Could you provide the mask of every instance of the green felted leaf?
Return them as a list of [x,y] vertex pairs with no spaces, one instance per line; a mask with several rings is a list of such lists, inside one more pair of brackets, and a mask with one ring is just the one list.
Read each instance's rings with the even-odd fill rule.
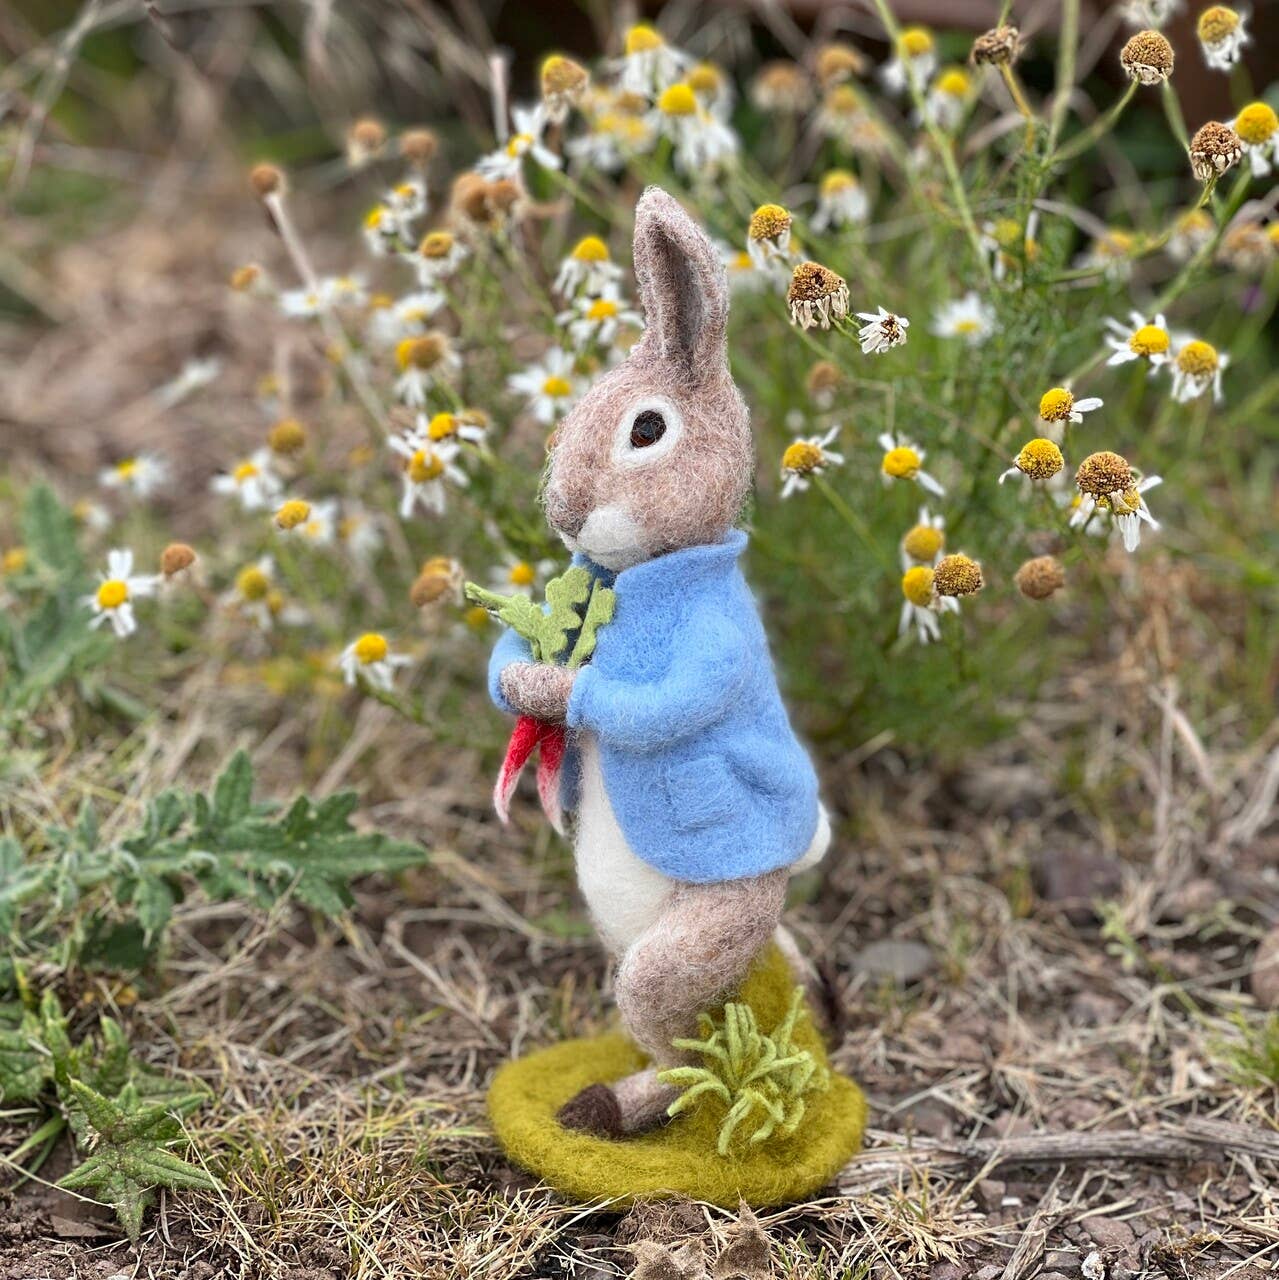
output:
[[541,607],[524,595],[503,596],[471,583],[465,584],[466,598],[485,608],[529,643],[531,656],[535,661],[558,662],[575,668],[587,660],[594,648],[598,628],[612,619],[616,593],[597,583],[583,566],[573,566],[546,584],[546,603]]
[[541,608],[525,595],[504,596],[468,582],[464,587],[466,598],[486,609],[512,630],[529,642],[531,654],[534,660],[546,660],[542,647],[545,616]]
[[577,668],[587,661],[594,652],[598,630],[613,619],[616,603],[616,592],[596,581],[592,583],[591,592],[582,621],[580,630],[567,664],[571,668]]
[[592,579],[588,570],[580,566],[573,566],[558,577],[548,581],[545,592],[547,604],[544,637],[542,647],[546,660],[559,662],[566,656],[570,636],[582,626],[582,611],[591,594]]

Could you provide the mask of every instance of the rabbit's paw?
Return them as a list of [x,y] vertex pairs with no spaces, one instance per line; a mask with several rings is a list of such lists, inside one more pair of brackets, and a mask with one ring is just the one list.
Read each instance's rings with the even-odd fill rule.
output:
[[501,691],[507,702],[519,713],[550,723],[562,723],[566,720],[568,700],[574,684],[575,670],[546,663],[518,663],[510,664],[503,669],[500,676]]
[[624,1132],[621,1105],[614,1091],[606,1085],[597,1083],[582,1089],[563,1106],[557,1114],[558,1121],[564,1128],[600,1137],[614,1139],[622,1137]]

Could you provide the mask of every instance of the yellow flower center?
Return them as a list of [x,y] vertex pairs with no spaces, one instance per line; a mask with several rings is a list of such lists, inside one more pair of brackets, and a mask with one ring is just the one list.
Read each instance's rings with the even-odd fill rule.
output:
[[574,260],[585,262],[606,262],[610,259],[607,246],[600,237],[589,235],[580,240],[574,248],[571,255]]
[[361,664],[366,665],[384,660],[387,656],[389,647],[385,637],[379,633],[370,632],[364,634],[358,638],[354,645],[354,654]]
[[1211,375],[1217,370],[1219,362],[1217,350],[1205,341],[1193,340],[1183,347],[1177,356],[1177,365],[1182,372],[1194,376],[1201,377]]
[[917,58],[931,52],[934,46],[933,38],[931,34],[926,28],[916,26],[907,28],[901,32],[898,42],[898,49],[901,56],[909,58]]
[[448,412],[439,412],[432,417],[428,425],[428,435],[431,440],[437,442],[447,439],[455,435],[458,430],[458,424],[456,416]]
[[268,611],[274,616],[278,616],[283,610],[285,603],[285,599],[283,593],[277,589],[266,592],[265,601]]
[[936,84],[936,88],[939,92],[955,98],[963,98],[968,94],[971,82],[967,74],[958,68],[952,68],[940,76]]
[[914,448],[902,445],[889,450],[884,456],[882,463],[883,473],[893,478],[910,479],[918,473],[921,465],[921,458]]
[[846,84],[840,84],[830,91],[824,102],[824,110],[834,115],[851,115],[861,110],[861,102],[857,91],[853,86]]
[[1043,438],[1037,438],[1028,442],[1017,455],[1016,467],[1031,479],[1042,480],[1050,478],[1058,473],[1064,466],[1064,459],[1059,447],[1053,441]]
[[1239,25],[1239,15],[1233,10],[1224,6],[1212,6],[1202,12],[1198,20],[1197,30],[1200,40],[1204,43],[1210,45],[1223,41],[1235,32]]
[[250,461],[244,461],[234,468],[232,475],[235,482],[242,485],[260,474],[259,466]]
[[651,25],[641,23],[633,26],[627,31],[625,39],[625,53],[629,55],[654,51],[663,47],[664,42],[661,36]]
[[422,484],[439,477],[444,469],[444,462],[435,451],[418,449],[411,457],[408,464],[408,473],[411,481],[415,484]]
[[110,610],[118,608],[128,600],[129,594],[127,583],[120,579],[110,579],[103,582],[99,587],[97,593],[97,601],[100,607],[105,610]]
[[476,605],[468,608],[463,615],[463,621],[470,630],[480,631],[486,629],[490,616],[487,610],[482,606]]
[[1058,387],[1048,390],[1041,398],[1039,409],[1041,419],[1048,422],[1065,421],[1070,415],[1074,406],[1074,398],[1072,393],[1066,389]]
[[926,566],[918,565],[907,570],[902,576],[901,587],[903,595],[911,604],[921,608],[926,607],[931,603],[934,583],[934,570]]
[[444,353],[444,343],[442,337],[433,334],[419,337],[412,337],[401,340],[396,346],[396,362],[401,371],[407,371],[409,367],[425,370],[430,368],[440,361]]
[[389,212],[383,205],[377,205],[370,209],[365,216],[364,223],[365,228],[369,230],[376,230],[380,228],[383,218],[387,216]]
[[1146,357],[1167,352],[1170,345],[1170,337],[1167,331],[1155,325],[1144,325],[1133,333],[1129,340],[1129,349],[1138,355]]
[[117,475],[121,478],[126,480],[132,477],[137,469],[137,463],[135,459],[125,459],[116,464],[115,470]]
[[740,271],[750,271],[754,265],[749,253],[742,249],[735,254],[729,266],[729,270]]
[[980,590],[984,584],[982,572],[980,564],[960,552],[943,557],[934,570],[934,585],[939,594],[945,596],[959,596],[972,594]]
[[558,54],[554,54],[547,57],[542,64],[541,75],[543,94],[547,96],[566,94],[574,94],[585,88],[589,78],[584,68],[571,59]]
[[246,601],[257,601],[265,598],[270,588],[270,581],[266,573],[257,565],[245,567],[239,574],[236,583],[237,591]]
[[423,258],[437,259],[446,257],[452,251],[454,239],[450,232],[436,231],[428,234],[423,238],[419,246],[419,252]]
[[785,470],[802,474],[810,473],[818,469],[823,463],[823,455],[821,447],[811,441],[794,441],[785,449],[782,460],[782,466]]
[[618,315],[618,304],[610,299],[601,298],[593,301],[585,313],[588,320],[595,321],[602,321],[614,318]]
[[687,82],[696,94],[714,95],[718,93],[721,83],[721,76],[719,70],[712,64],[703,62],[695,66],[688,74]]
[[978,332],[980,328],[980,323],[976,319],[970,318],[963,318],[954,322],[954,330],[956,334],[965,335]]
[[1141,495],[1136,487],[1132,486],[1120,493],[1110,495],[1109,504],[1113,514],[1120,515],[1135,513],[1141,508],[1142,502]]
[[690,116],[697,112],[697,101],[693,89],[686,83],[680,82],[668,86],[661,94],[658,100],[658,108],[663,114],[671,116]]
[[921,524],[914,527],[905,535],[902,545],[907,555],[916,560],[931,561],[944,546],[944,533],[936,527]]
[[751,240],[758,241],[766,240],[770,241],[777,240],[791,228],[792,216],[784,207],[774,204],[766,204],[757,208],[750,220],[748,228],[748,235]]
[[27,548],[19,546],[10,548],[6,550],[0,563],[0,572],[7,574],[12,574],[20,572],[25,568],[28,558]]
[[506,146],[507,155],[514,158],[520,156],[532,146],[534,140],[532,135],[527,133],[517,133],[511,137]]
[[302,500],[288,500],[276,511],[275,522],[280,528],[286,530],[293,530],[309,519],[311,509],[310,504]]
[[553,398],[563,398],[571,395],[571,385],[567,379],[557,375],[551,375],[546,378],[542,387],[543,394]]
[[292,454],[302,449],[306,443],[306,432],[302,424],[296,419],[287,418],[277,421],[272,427],[268,435],[268,445],[274,452],[282,454]]
[[510,567],[508,579],[512,585],[520,587],[531,586],[535,579],[535,572],[531,565],[524,561],[517,561]]
[[824,176],[821,182],[820,190],[822,197],[830,197],[842,194],[853,189],[858,185],[855,176],[847,170],[837,169],[829,172]]
[[1250,145],[1259,145],[1274,136],[1279,127],[1279,116],[1266,102],[1255,102],[1242,109],[1235,123],[1235,131],[1244,142]]

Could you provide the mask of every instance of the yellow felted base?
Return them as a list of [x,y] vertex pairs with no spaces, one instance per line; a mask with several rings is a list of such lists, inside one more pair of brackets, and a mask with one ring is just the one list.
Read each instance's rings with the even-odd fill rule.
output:
[[[613,1141],[566,1130],[555,1119],[557,1111],[582,1088],[595,1083],[611,1083],[645,1066],[647,1060],[624,1035],[615,1032],[592,1038],[571,1040],[507,1064],[498,1071],[488,1094],[488,1108],[496,1137],[508,1156],[562,1193],[582,1201],[608,1200],[624,1204],[636,1199],[679,1195],[735,1209],[741,1199],[758,1208],[801,1200],[826,1185],[860,1147],[867,1117],[865,1098],[854,1082],[832,1072],[829,1090],[809,1097],[804,1117],[793,1136],[772,1138],[755,1146],[736,1141],[726,1158],[717,1153],[716,1142],[726,1105],[711,1097],[658,1129],[633,1137]],[[748,977],[737,998],[753,1008],[759,1027],[768,1032],[785,1017],[795,982],[781,954],[771,947]],[[795,1042],[826,1062],[821,1036],[806,1016],[795,1032]]]

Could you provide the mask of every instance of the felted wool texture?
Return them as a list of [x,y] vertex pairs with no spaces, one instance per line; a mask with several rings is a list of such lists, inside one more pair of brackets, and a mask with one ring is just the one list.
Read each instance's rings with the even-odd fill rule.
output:
[[[860,1146],[866,1122],[866,1104],[859,1088],[849,1079],[832,1073],[830,1089],[810,1099],[796,1134],[752,1146],[737,1144],[724,1159],[716,1154],[716,1139],[725,1113],[723,1103],[711,1098],[663,1127],[614,1141],[566,1130],[554,1119],[559,1109],[585,1086],[633,1077],[647,1066],[642,1054],[619,1032],[569,1041],[505,1065],[497,1072],[487,1099],[494,1134],[508,1156],[562,1194],[580,1202],[612,1201],[624,1205],[637,1199],[684,1196],[735,1210],[741,1198],[757,1208],[805,1199],[829,1183]],[[752,1007],[761,1028],[771,1031],[785,1015],[795,983],[778,950],[771,947],[741,987],[739,997]],[[795,1041],[825,1063],[825,1046],[810,1019],[804,1018],[796,1029]]]
[[573,685],[573,673],[566,668],[543,662],[509,671],[498,677],[503,682],[502,695],[509,705],[512,689],[506,686],[513,683],[518,687],[518,701],[525,714],[550,723],[563,723],[566,713],[567,699]]
[[615,999],[624,1027],[636,1044],[661,1066],[682,1060],[672,1041],[696,1034],[700,1012],[722,1005],[725,998],[740,987],[777,928],[783,908],[788,874],[783,869],[761,876],[710,884],[676,885],[655,924],[628,949],[620,961],[614,983]]
[[[556,429],[542,494],[549,522],[572,549],[622,567],[681,548],[719,541],[735,522],[749,488],[753,464],[748,412],[729,372],[726,347],[727,279],[715,247],[674,199],[658,188],[649,188],[637,205],[634,250],[638,291],[648,321],[645,332],[622,363],[593,386]],[[648,464],[640,450],[621,461],[613,457],[614,444],[640,406],[663,397],[683,422],[683,433],[670,452]],[[607,513],[608,548],[591,546],[587,520],[595,513]],[[624,529],[632,529],[634,546],[619,556],[616,540]]]

